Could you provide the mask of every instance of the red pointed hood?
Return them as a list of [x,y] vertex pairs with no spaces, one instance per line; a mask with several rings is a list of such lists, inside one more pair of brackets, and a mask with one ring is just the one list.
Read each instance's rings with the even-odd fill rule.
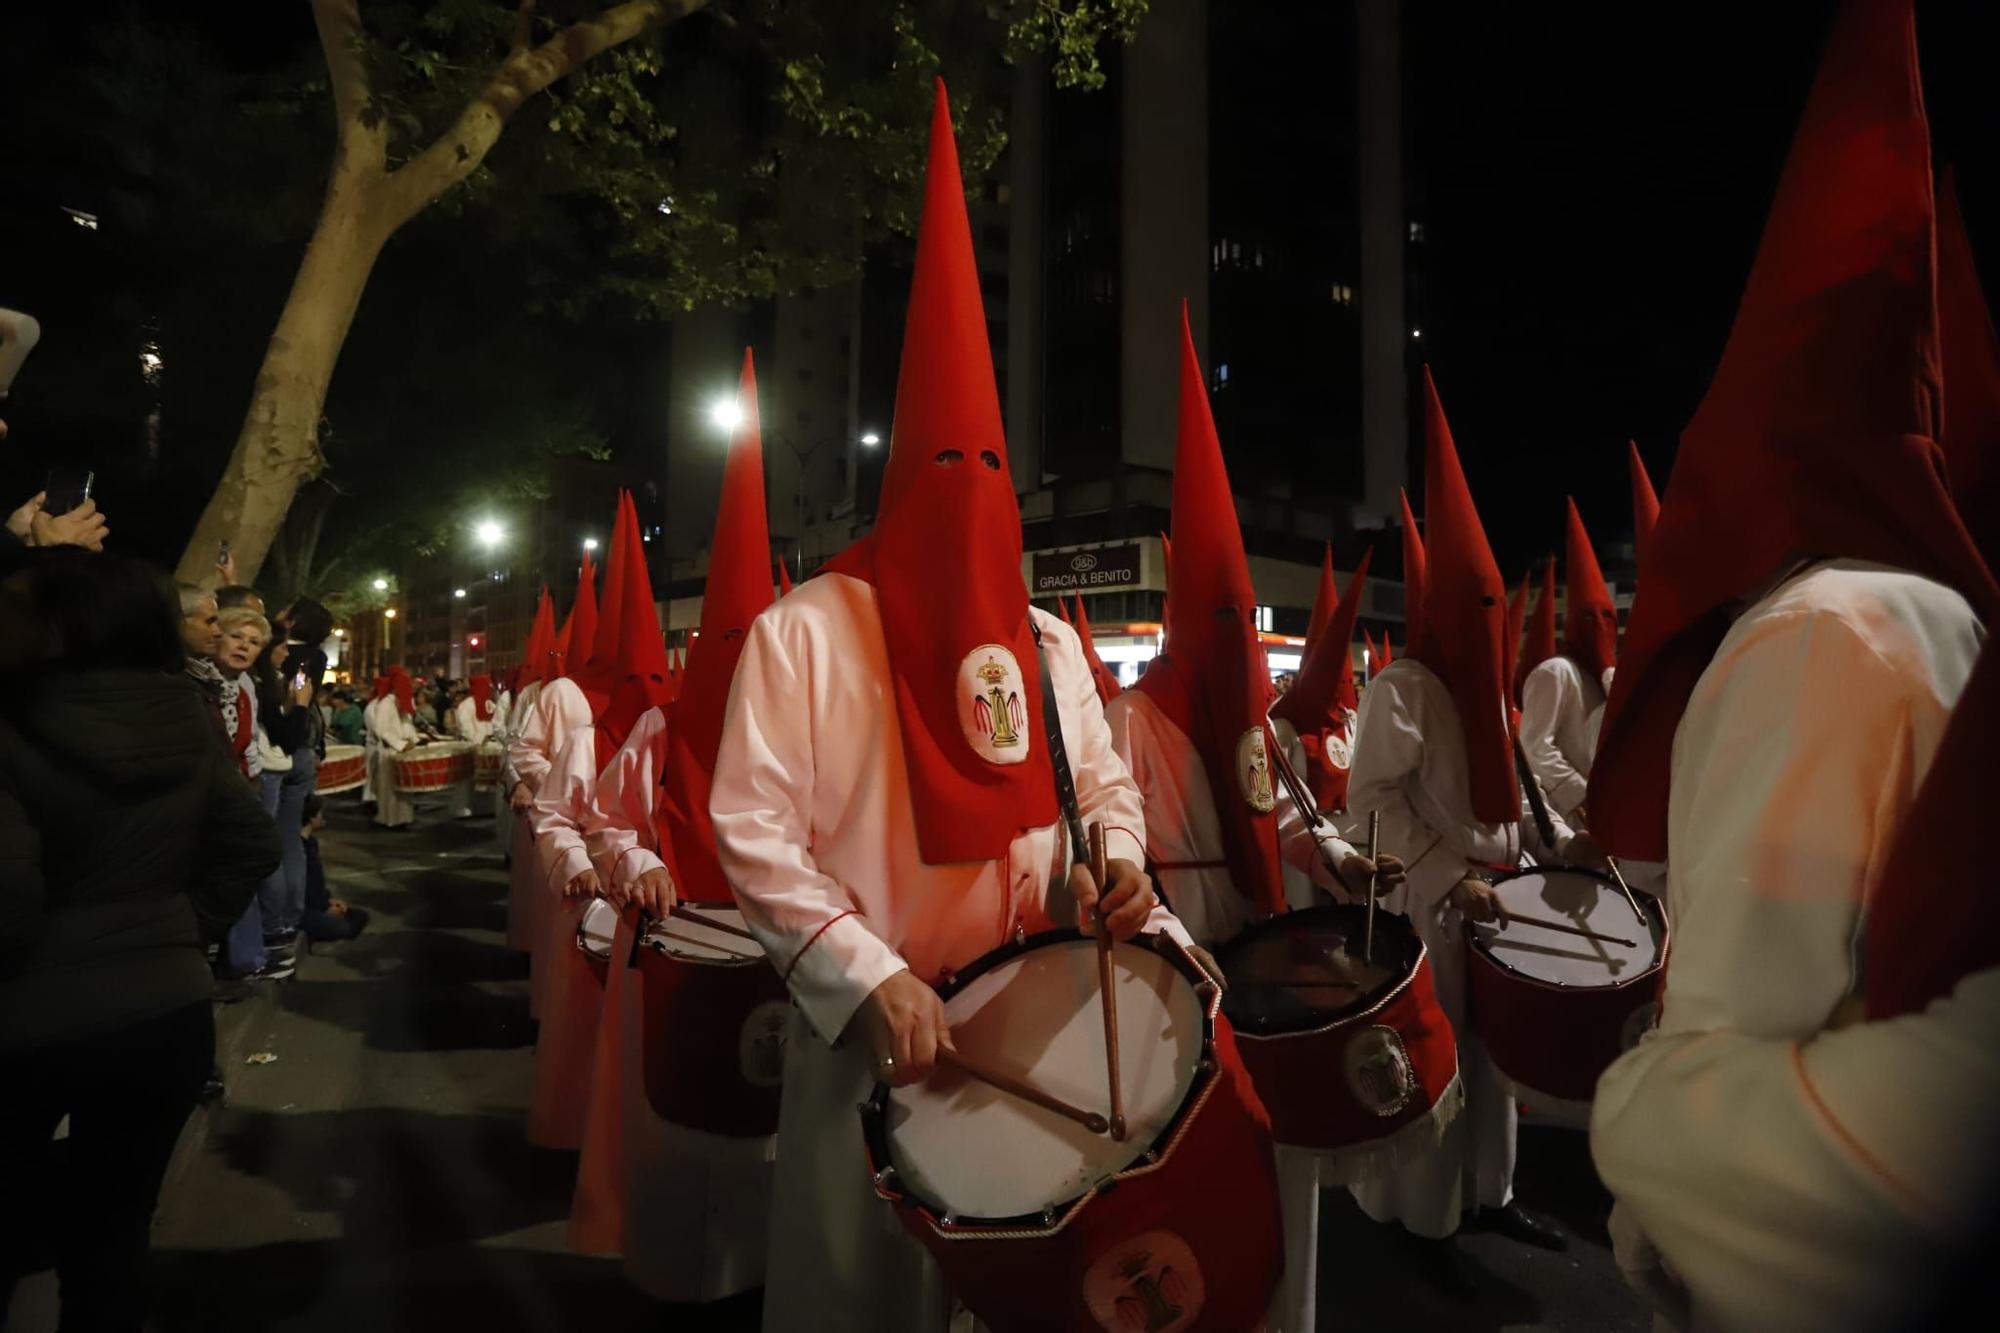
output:
[[1933,761],[1899,830],[1869,903],[1865,947],[1867,1016],[1873,1021],[1915,1012],[1948,993],[1966,975],[2000,966],[2000,934],[1991,929],[1991,856],[1990,847],[1992,742],[2000,733],[2000,655],[1989,642],[1954,709]]
[[1172,536],[1178,555],[1171,568],[1166,602],[1167,647],[1137,684],[1184,731],[1200,754],[1210,782],[1235,887],[1265,913],[1284,910],[1282,868],[1277,849],[1276,780],[1267,716],[1272,694],[1263,646],[1255,625],[1256,603],[1230,485],[1184,307],[1177,444],[1172,491]]
[[592,699],[600,768],[610,760],[639,718],[650,708],[664,705],[672,699],[670,671],[635,506],[628,493],[621,508],[620,523],[625,537],[617,557],[622,563],[622,575],[607,578],[607,615],[612,614],[610,600],[614,591],[617,599],[615,614],[618,635],[611,659],[602,678],[611,682],[609,697],[600,709]]
[[1567,500],[1565,619],[1563,633],[1563,652],[1578,662],[1590,679],[1599,680],[1616,662],[1618,639],[1617,611],[1573,498]]
[[1953,175],[1947,172],[1939,189],[1937,226],[1939,323],[1945,396],[1943,448],[1954,505],[1990,569],[2000,573],[2000,348],[1984,296],[1960,209]]
[[[785,560],[781,558],[777,562],[777,595],[781,597],[790,593],[794,585]],[[746,349],[746,359],[748,354]]]
[[1514,702],[1519,703],[1521,674],[1519,670],[1531,575],[1524,572],[1521,580],[1508,602],[1506,628],[1504,678],[1509,682]]
[[719,864],[707,804],[729,691],[747,632],[755,618],[774,601],[767,571],[770,546],[766,512],[757,389],[751,355],[746,348],[738,396],[741,412],[725,466],[702,608],[701,631],[683,680],[662,775],[658,817],[662,847],[672,845],[674,874],[684,896],[699,902],[730,903],[732,892]]
[[1116,675],[1100,657],[1095,646],[1090,624],[1086,615],[1082,597],[1078,595],[1072,624],[1079,636],[1082,648],[1101,702],[1107,704],[1121,692],[1123,688]]
[[1057,616],[1064,624],[1074,626],[1074,622],[1071,616],[1065,599],[1059,595],[1055,599],[1055,608]]
[[482,721],[491,721],[494,715],[493,699],[494,695],[493,681],[490,675],[481,674],[469,677],[468,684],[471,696],[474,700],[476,717]]
[[548,667],[548,659],[555,646],[556,632],[552,602],[547,585],[543,584],[520,661],[517,667],[514,685],[517,692],[531,682],[542,680]]
[[1001,858],[1019,830],[1054,824],[1059,815],[1043,720],[1037,651],[1022,568],[1021,518],[1008,458],[959,164],[944,84],[937,82],[925,190],[897,388],[897,402],[875,531],[828,566],[876,587],[922,860],[931,865]]
[[1658,519],[1660,504],[1644,462],[1635,441],[1628,441],[1630,475],[1634,521],[1634,538],[1636,563],[1643,567],[1652,535]]
[[1505,701],[1509,692],[1503,674],[1507,594],[1459,463],[1458,455],[1428,367],[1424,371],[1426,437],[1425,506],[1427,519],[1425,589],[1419,635],[1406,644],[1406,654],[1420,661],[1442,680],[1453,696],[1465,740],[1472,810],[1483,823],[1510,823],[1519,819],[1519,795]]
[[1592,829],[1614,853],[1663,859],[1673,739],[1690,694],[1742,604],[1804,560],[1844,557],[1871,561],[1943,581],[1964,594],[1989,624],[2000,611],[2000,593],[1950,502],[1938,440],[1940,396],[1929,141],[1917,70],[1910,0],[1849,0],[1837,20],[1785,168],[1735,323],[1709,391],[1683,436],[1601,734],[1591,782]]
[[414,710],[414,682],[405,668],[399,665],[391,668],[388,677],[391,692],[395,699],[398,712],[406,717],[412,715]]
[[1332,617],[1340,599],[1335,582],[1331,544],[1324,546],[1322,568],[1310,614],[1306,638],[1306,649],[1309,654],[1312,646],[1321,636]]
[[1392,642],[1386,629],[1381,645],[1382,664],[1385,668],[1395,660]]
[[583,556],[576,593],[568,614],[559,633],[551,673],[544,679],[576,678],[583,659],[589,652],[597,634],[598,618],[595,589],[595,568],[587,551]]
[[1365,666],[1370,677],[1379,672],[1382,666],[1380,650],[1370,632],[1363,628],[1361,633],[1366,661]]
[[627,547],[632,538],[627,522],[629,495],[622,489],[618,490],[611,538],[606,559],[602,592],[593,599],[596,613],[593,635],[587,640],[572,641],[571,673],[589,701],[594,716],[601,714],[620,678],[617,662],[622,642],[621,622],[625,608],[624,586],[629,570]]
[[1402,542],[1405,606],[1406,645],[1417,642],[1422,632],[1422,617],[1426,588],[1426,556],[1424,539],[1412,511],[1406,491],[1399,490],[1402,518]]
[[1352,669],[1352,642],[1372,558],[1372,546],[1364,554],[1350,578],[1345,596],[1337,596],[1334,609],[1317,635],[1310,635],[1295,683],[1271,708],[1271,716],[1290,722],[1302,735],[1343,722],[1345,713],[1359,707]]
[[391,678],[387,675],[380,675],[373,678],[371,698],[371,703],[389,695],[393,687]]
[[1541,664],[1557,654],[1558,648],[1556,628],[1556,566],[1553,557],[1544,563],[1540,589],[1520,652],[1512,683],[1515,696],[1519,695],[1527,676]]

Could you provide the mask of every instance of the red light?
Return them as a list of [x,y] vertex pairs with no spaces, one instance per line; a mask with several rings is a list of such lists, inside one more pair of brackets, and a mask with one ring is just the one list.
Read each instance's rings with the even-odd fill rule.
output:
[[479,636],[475,635],[469,638],[469,645],[475,648],[480,646],[481,640]]

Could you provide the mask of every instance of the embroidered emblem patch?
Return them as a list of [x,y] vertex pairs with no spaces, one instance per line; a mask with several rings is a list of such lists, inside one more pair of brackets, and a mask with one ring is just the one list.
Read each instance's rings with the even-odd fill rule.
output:
[[1350,769],[1353,749],[1352,740],[1355,728],[1356,714],[1351,710],[1343,710],[1341,725],[1325,732],[1323,738],[1323,754],[1328,766],[1344,771]]
[[1163,1230],[1147,1232],[1115,1245],[1097,1258],[1086,1272],[1083,1285],[1086,1305],[1099,1327],[1112,1333],[1177,1333],[1195,1324],[1205,1304],[1205,1285],[1200,1267],[1190,1246],[1177,1234]]
[[739,1067],[745,1081],[755,1087],[768,1089],[781,1086],[791,1005],[780,1001],[769,1001],[754,1008],[744,1021],[739,1033]]
[[964,658],[959,671],[959,715],[964,736],[977,754],[993,764],[1014,764],[1026,761],[1030,750],[1030,736],[1020,668],[1012,652],[1000,644],[985,644],[976,648]]
[[1261,725],[1245,731],[1239,740],[1236,750],[1236,770],[1241,794],[1248,805],[1259,813],[1269,813],[1276,805],[1265,731]]
[[1375,1116],[1388,1117],[1398,1113],[1408,1104],[1416,1089],[1416,1081],[1412,1065],[1400,1035],[1390,1027],[1375,1025],[1358,1032],[1346,1045],[1342,1058],[1344,1079],[1356,1102]]

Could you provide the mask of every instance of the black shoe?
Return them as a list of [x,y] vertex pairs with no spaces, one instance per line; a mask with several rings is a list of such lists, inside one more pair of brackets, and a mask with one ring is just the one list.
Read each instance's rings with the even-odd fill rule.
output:
[[1478,1285],[1453,1236],[1439,1239],[1412,1237],[1417,1247],[1418,1267],[1429,1284],[1441,1294],[1454,1301],[1468,1304],[1477,1300]]
[[1567,1247],[1567,1236],[1555,1223],[1535,1217],[1521,1208],[1516,1201],[1501,1207],[1488,1207],[1480,1209],[1479,1220],[1486,1228],[1522,1243],[1553,1251],[1564,1251]]
[[264,966],[249,974],[247,979],[251,981],[276,980],[290,979],[295,973],[295,963],[291,957],[270,954]]
[[298,936],[295,932],[282,935],[266,937],[264,941],[267,957],[274,959],[281,958],[288,962],[295,960]]

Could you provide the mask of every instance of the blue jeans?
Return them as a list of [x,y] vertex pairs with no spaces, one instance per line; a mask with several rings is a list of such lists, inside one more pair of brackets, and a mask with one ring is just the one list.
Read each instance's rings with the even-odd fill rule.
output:
[[299,929],[305,912],[306,882],[306,857],[300,833],[305,799],[315,790],[317,757],[309,747],[293,755],[293,767],[282,773],[263,774],[261,795],[266,809],[272,813],[277,825],[282,856],[280,867],[267,877],[257,895],[262,912],[263,933],[270,938],[288,937]]

